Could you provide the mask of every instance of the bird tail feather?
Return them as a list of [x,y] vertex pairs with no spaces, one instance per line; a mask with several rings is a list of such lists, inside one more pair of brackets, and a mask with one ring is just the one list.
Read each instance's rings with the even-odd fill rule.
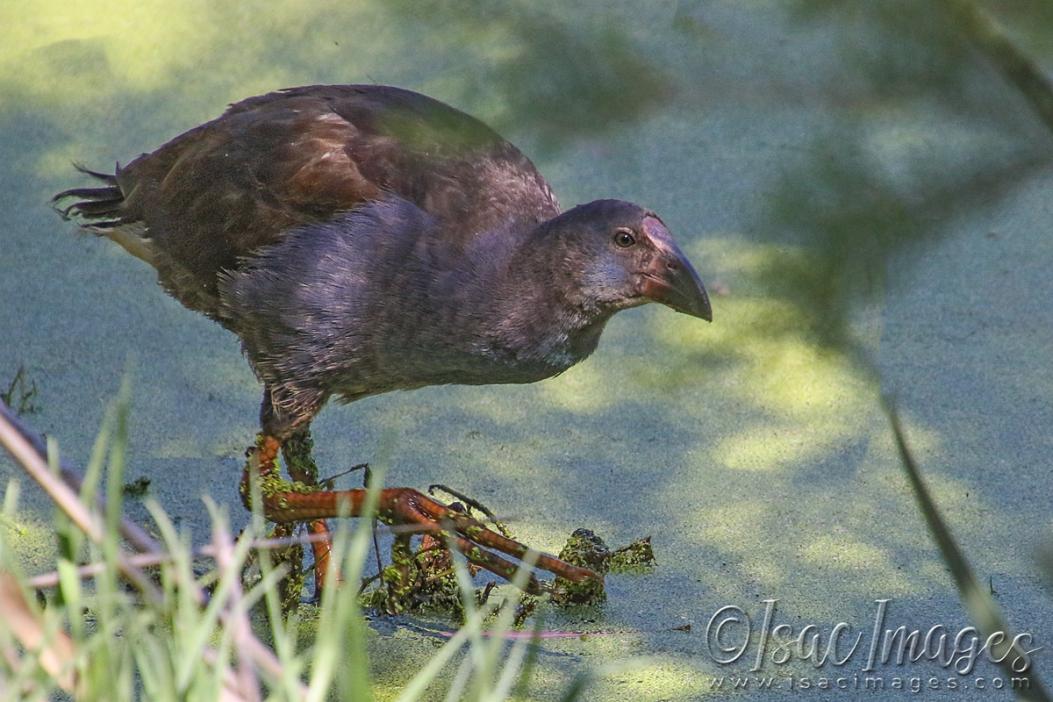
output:
[[[82,229],[101,235],[106,235],[109,230],[131,223],[122,217],[122,208],[125,198],[115,175],[94,171],[75,163],[74,167],[80,172],[104,183],[103,187],[80,187],[68,189],[58,193],[51,199],[51,204],[64,220],[75,220]],[[73,204],[63,207],[61,202],[70,198],[78,198]]]
[[[64,220],[73,220],[83,230],[114,241],[131,254],[155,267],[158,265],[158,256],[144,224],[136,215],[127,212],[125,195],[118,182],[117,176],[91,170],[74,162],[74,167],[82,173],[102,182],[102,187],[83,187],[71,188],[58,193],[51,200],[52,206]],[[64,206],[62,202],[71,198],[77,198],[72,204]]]

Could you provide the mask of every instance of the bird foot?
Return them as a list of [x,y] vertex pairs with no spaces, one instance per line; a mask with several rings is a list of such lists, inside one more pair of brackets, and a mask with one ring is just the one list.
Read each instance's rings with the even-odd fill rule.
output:
[[[283,447],[274,437],[259,434],[255,445],[246,451],[247,460],[239,488],[243,504],[251,510],[251,481],[253,476],[257,476],[263,503],[264,516],[268,516],[268,505],[272,505],[276,500],[281,504],[283,494],[308,494],[319,490],[318,485],[308,482],[313,474],[313,461],[310,457],[310,444],[306,448],[306,452],[290,453],[290,443]],[[315,599],[319,598],[326,582],[331,541],[325,520],[304,521],[308,532],[315,537],[310,543],[314,559]],[[299,479],[287,480],[282,478],[277,467],[277,457],[284,447],[289,473]],[[285,535],[291,535],[292,522],[272,519]]]
[[[602,576],[589,569],[568,563],[548,554],[533,552],[525,545],[491,529],[479,521],[412,488],[386,488],[379,491],[377,519],[393,527],[398,538],[421,534],[444,540],[472,564],[510,581],[514,578],[519,565],[503,556],[510,556],[523,562],[530,554],[535,567],[572,582],[602,581]],[[340,516],[360,517],[365,509],[368,491],[364,488],[345,490],[319,490],[317,486],[281,479],[274,464],[281,446],[274,437],[262,435],[248,453],[248,460],[240,491],[246,504],[251,507],[250,481],[253,475],[259,476],[263,513],[267,519],[279,523],[304,521],[313,522]],[[546,589],[532,573],[524,588],[535,595]]]

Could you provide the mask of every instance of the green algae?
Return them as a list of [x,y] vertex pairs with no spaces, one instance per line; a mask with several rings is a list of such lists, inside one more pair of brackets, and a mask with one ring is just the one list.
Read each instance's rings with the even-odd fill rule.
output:
[[577,605],[594,605],[604,602],[607,597],[603,579],[610,569],[611,552],[603,540],[589,529],[579,528],[572,533],[558,557],[565,562],[592,570],[599,578],[577,582],[557,576],[552,586],[551,595],[552,601],[562,606]]
[[415,551],[411,550],[409,539],[395,539],[391,551],[391,563],[382,568],[376,583],[361,594],[360,603],[364,608],[388,614],[432,614],[455,621],[462,621],[464,616],[463,595],[454,570],[453,559],[447,547],[440,540],[425,534]]
[[141,476],[133,480],[127,482],[122,485],[122,493],[125,497],[132,498],[140,498],[146,495],[149,489],[151,483],[151,479],[145,476]]
[[647,536],[637,540],[625,546],[611,552],[609,560],[609,572],[620,574],[637,574],[650,572],[657,564],[651,542],[651,537]]
[[260,494],[265,500],[279,509],[286,509],[289,505],[282,495],[292,494],[312,494],[324,488],[316,484],[311,484],[298,480],[288,479],[282,476],[281,462],[277,459],[263,471],[260,466],[259,453],[262,448],[265,436],[257,435],[255,448],[249,452],[244,470],[243,478],[239,486],[239,493],[244,504],[251,505],[250,481],[255,481],[258,485]]
[[299,432],[286,440],[282,445],[282,456],[289,475],[308,485],[317,485],[319,473],[313,454],[314,448],[314,441],[310,432]]

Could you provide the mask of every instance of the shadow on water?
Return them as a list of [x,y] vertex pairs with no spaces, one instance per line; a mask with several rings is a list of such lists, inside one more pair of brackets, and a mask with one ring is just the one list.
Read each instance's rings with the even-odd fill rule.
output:
[[841,30],[838,56],[844,65],[828,88],[837,101],[848,104],[832,134],[818,138],[805,147],[811,156],[781,175],[768,207],[763,210],[755,238],[792,247],[797,254],[787,262],[776,261],[758,271],[775,297],[785,299],[810,317],[809,326],[819,341],[840,349],[850,345],[848,316],[854,306],[884,294],[886,273],[893,262],[910,267],[936,242],[954,232],[953,223],[992,206],[1024,182],[1053,166],[1053,124],[1046,130],[1000,66],[985,62],[974,37],[943,4],[896,2],[867,4],[821,0],[802,0],[797,3],[797,20],[805,24],[832,19]]
[[[714,672],[697,625],[714,607],[781,596],[792,615],[828,622],[867,613],[874,596],[900,597],[911,611],[962,619],[896,467],[869,362],[897,366],[899,384],[917,382],[918,411],[904,406],[920,456],[940,467],[931,476],[934,494],[984,562],[1026,579],[1028,557],[983,534],[994,518],[1016,513],[1048,521],[1048,513],[984,482],[984,464],[1003,448],[1027,449],[956,413],[947,421],[921,398],[984,372],[1001,351],[993,341],[955,362],[962,378],[909,373],[883,355],[895,336],[923,337],[925,322],[945,334],[953,325],[934,316],[912,327],[885,304],[909,298],[913,270],[928,274],[948,243],[1050,173],[1051,138],[1026,101],[947,15],[913,3],[798,2],[790,16],[771,8],[683,1],[674,7],[544,8],[534,3],[342,3],[283,6],[139,3],[108,13],[42,0],[33,23],[0,14],[14,38],[0,53],[0,150],[8,167],[0,173],[3,225],[0,291],[12,303],[0,316],[19,343],[0,347],[0,373],[26,364],[41,390],[41,424],[75,455],[87,453],[102,398],[116,385],[130,346],[140,360],[133,439],[137,465],[158,467],[153,484],[166,506],[192,526],[204,525],[198,495],[206,491],[235,508],[238,455],[253,432],[258,390],[231,337],[155,291],[150,273],[98,242],[72,238],[43,205],[50,193],[69,182],[69,160],[122,161],[217,113],[225,102],[290,84],[373,81],[419,89],[478,116],[521,145],[563,194],[625,192],[642,202],[658,202],[670,223],[721,222],[720,231],[684,237],[685,247],[717,294],[713,326],[652,308],[624,313],[613,320],[595,358],[554,380],[527,387],[430,389],[375,398],[323,413],[316,427],[324,473],[366,459],[389,427],[401,438],[388,481],[416,485],[443,481],[510,515],[521,539],[555,551],[574,527],[593,526],[616,545],[651,532],[661,566],[652,576],[611,578],[611,600],[594,622],[556,614],[556,625],[630,633],[550,646],[571,655],[538,675],[553,685],[585,663],[611,655],[658,654],[663,662],[645,676],[648,691],[677,699],[697,692],[701,674]],[[1000,3],[998,16],[1028,52],[1052,45],[1053,21],[1037,2]],[[432,644],[375,636],[371,653],[380,680],[395,687]],[[994,409],[1010,415],[1023,388],[973,388]],[[957,468],[941,463],[962,443],[975,450]],[[978,257],[1001,243],[980,236]],[[686,620],[697,623],[694,634],[671,630]],[[600,690],[631,690],[635,677]],[[1049,245],[1033,254],[1049,262]]]
[[[484,0],[466,4],[393,2],[339,3],[269,8],[264,15],[246,6],[144,4],[122,15],[120,25],[97,8],[68,11],[66,22],[43,23],[46,30],[31,35],[32,23],[9,22],[22,30],[0,58],[0,64],[9,68],[0,79],[7,109],[45,108],[60,124],[71,125],[71,115],[81,114],[87,121],[111,113],[92,131],[126,134],[128,118],[162,136],[218,113],[215,96],[227,101],[304,82],[384,82],[416,88],[469,111],[503,132],[524,135],[547,153],[583,135],[592,138],[618,126],[632,125],[661,107],[668,98],[668,80],[624,28],[613,22],[596,22],[587,30],[526,2],[502,3]],[[42,16],[65,14],[57,4],[38,8]],[[226,31],[237,27],[259,31]]]
[[463,3],[397,1],[389,6],[401,26],[421,22],[432,28],[442,26],[441,35],[433,35],[444,49],[456,51],[458,47],[470,47],[487,54],[479,63],[483,68],[467,77],[460,91],[464,103],[484,105],[491,125],[501,133],[527,133],[543,154],[549,154],[576,138],[596,139],[616,128],[630,126],[658,110],[671,98],[669,80],[627,31],[615,21],[598,18],[587,25],[573,25],[529,2],[502,3],[491,0],[473,0]]

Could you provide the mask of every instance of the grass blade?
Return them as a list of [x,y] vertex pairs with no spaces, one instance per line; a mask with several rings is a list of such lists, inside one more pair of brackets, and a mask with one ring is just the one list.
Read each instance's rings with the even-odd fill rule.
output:
[[943,519],[921,476],[920,471],[909,448],[897,412],[891,404],[886,403],[885,407],[895,439],[901,462],[906,472],[918,504],[931,534],[951,572],[965,608],[981,632],[987,637],[997,632],[1004,632],[1006,640],[1012,642],[1010,655],[1003,656],[1000,663],[1008,677],[1026,678],[1027,684],[1017,690],[1018,698],[1030,702],[1051,702],[1048,694],[1031,666],[1026,671],[1014,671],[1011,666],[1013,659],[1029,660],[1028,656],[1017,645],[996,604],[985,589],[981,586]]

